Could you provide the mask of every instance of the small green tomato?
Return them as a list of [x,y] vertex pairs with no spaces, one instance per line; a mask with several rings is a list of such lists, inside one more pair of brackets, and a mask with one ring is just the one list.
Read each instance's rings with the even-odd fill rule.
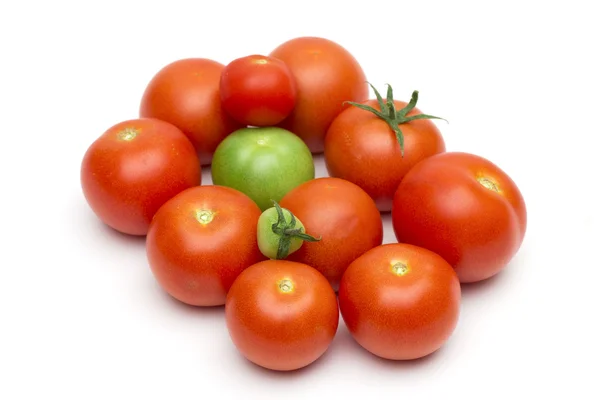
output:
[[284,259],[290,254],[298,250],[302,245],[304,241],[315,242],[321,240],[305,233],[305,228],[301,221],[296,218],[288,209],[282,209],[276,201],[272,201],[275,206],[265,210],[259,218],[257,226],[257,239],[259,248],[263,255],[271,259]]

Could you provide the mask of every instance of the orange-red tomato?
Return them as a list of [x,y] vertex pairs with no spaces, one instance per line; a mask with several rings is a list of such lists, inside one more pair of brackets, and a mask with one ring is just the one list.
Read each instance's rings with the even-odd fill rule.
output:
[[89,205],[96,215],[107,225],[122,233],[134,235],[146,235],[152,218],[158,209],[169,199],[180,192],[201,183],[201,168],[193,146],[185,135],[173,125],[156,119],[134,119],[121,122],[111,127],[92,143],[86,152],[82,161],[80,176],[83,193]]
[[314,362],[326,352],[336,333],[339,321],[339,312],[336,295],[327,281],[319,272],[307,265],[284,260],[268,260],[256,264],[243,271],[233,285],[228,294],[225,309],[227,327],[232,341],[241,354],[254,363],[268,369],[286,371],[302,368]]
[[259,55],[250,55],[234,60],[226,66],[221,75],[220,86],[220,93],[223,109],[232,117],[241,124],[253,126],[272,126],[279,123],[288,116],[294,107],[296,96],[296,85],[291,72],[284,62],[276,58]]
[[297,88],[297,94],[296,105],[290,116],[283,121],[280,126],[300,136],[314,153],[322,152],[324,148],[324,138],[328,128],[335,117],[346,107],[343,103],[347,101],[361,102],[368,98],[368,87],[365,74],[362,68],[355,58],[341,45],[327,39],[316,37],[300,37],[285,42],[272,51],[269,55],[285,62],[294,76]]
[[341,314],[350,333],[363,348],[380,357],[395,360],[416,359],[430,354],[442,347],[454,331],[459,319],[461,292],[460,283],[452,267],[440,256],[428,250],[411,245],[395,243],[376,247],[355,260],[347,269],[341,281],[339,292],[339,302]]
[[191,141],[198,152],[202,165],[210,164],[214,151],[220,142],[230,133],[242,127],[222,110],[219,90],[220,78],[224,65],[213,60],[202,58],[189,58],[175,61],[167,65],[157,72],[148,84],[142,96],[140,107],[140,116],[157,118],[172,123],[183,131]]
[[500,272],[513,257],[521,246],[526,231],[527,217],[525,202],[519,189],[513,180],[495,164],[481,156],[458,152],[437,154],[419,163],[405,176],[394,197],[392,216],[394,231],[399,242],[409,243],[430,249],[445,258],[455,269],[461,282],[472,282],[484,280]]
[[326,177],[308,181],[298,186],[286,194],[280,202],[281,207],[288,209],[304,224],[306,231],[313,236],[322,238],[319,242],[304,243],[299,250],[290,255],[286,259],[307,264],[317,269],[329,280],[333,288],[337,290],[339,282],[345,270],[352,261],[371,248],[382,244],[383,236],[383,226],[380,214],[373,200],[357,185],[338,178]]
[[[420,161],[428,157],[445,151],[445,142],[439,130],[431,120],[419,119],[404,123],[399,125],[404,138],[404,152],[403,156],[395,133],[385,121],[371,112],[354,107],[350,107],[342,112],[332,123],[325,138],[325,161],[329,175],[351,181],[361,187],[374,199],[380,211],[387,212],[391,210],[394,193],[403,178],[410,169]],[[362,103],[381,111],[376,100],[370,100]],[[406,102],[396,100],[394,104],[397,111],[407,106]],[[414,107],[406,116],[410,117],[422,113]]]
[[265,259],[258,247],[256,236],[257,225],[261,212],[257,205],[248,197],[237,190],[225,187],[211,185],[192,188],[182,192],[164,204],[154,217],[147,236],[147,256],[151,270],[160,286],[173,297],[184,303],[196,306],[213,306],[225,304],[226,295],[233,282],[244,269],[255,263]]

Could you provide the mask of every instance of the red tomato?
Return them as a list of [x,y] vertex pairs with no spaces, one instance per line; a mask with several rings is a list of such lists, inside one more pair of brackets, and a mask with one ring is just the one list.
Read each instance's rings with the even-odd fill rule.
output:
[[224,65],[212,60],[201,58],[190,58],[176,61],[169,64],[163,68],[151,79],[142,97],[140,108],[140,116],[157,118],[172,123],[185,133],[197,149],[201,163],[205,165],[210,163],[214,151],[220,142],[230,133],[242,126],[232,119],[222,110],[219,91],[220,78]]
[[265,259],[259,250],[256,238],[257,225],[261,212],[257,205],[249,198],[237,190],[225,187],[211,185],[192,188],[179,194],[164,204],[154,217],[147,238],[147,255],[150,267],[156,279],[164,290],[179,301],[196,306],[212,306],[225,304],[226,295],[233,282],[244,269],[255,263]]
[[354,101],[358,102],[366,100],[369,94],[365,75],[363,70],[355,58],[342,46],[332,41],[323,38],[313,37],[300,37],[285,42],[271,52],[270,56],[280,59],[288,65],[295,79],[298,91],[296,105],[291,115],[282,122],[280,126],[300,136],[314,153],[322,152],[324,148],[324,138],[328,128],[333,120],[345,107],[344,101]]
[[473,282],[486,279],[500,272],[518,251],[524,238],[527,218],[525,202],[517,186],[511,178],[496,165],[484,158],[469,153],[451,152],[433,156],[416,165],[404,178],[394,197],[392,216],[394,231],[399,242],[410,243],[432,250],[446,259],[455,269],[461,282]]
[[183,190],[201,184],[201,169],[194,147],[183,133],[171,124],[156,119],[135,119],[121,122],[111,127],[92,143],[86,152],[82,162],[80,178],[84,196],[95,214],[106,224],[122,233],[134,235],[146,235],[152,218],[158,209],[169,199]]
[[269,260],[255,264],[241,273],[228,294],[225,309],[227,327],[232,341],[241,354],[254,363],[268,369],[286,371],[302,368],[314,362],[326,352],[336,333],[339,321],[339,312],[336,295],[326,279],[314,269],[307,265],[283,260]]
[[460,283],[452,267],[440,256],[428,250],[407,244],[386,244],[372,249],[354,261],[347,269],[340,284],[339,301],[342,316],[350,333],[363,348],[380,357],[395,360],[405,360],[421,358],[432,353],[442,347],[454,331],[459,318],[461,294]]
[[329,280],[333,288],[337,289],[340,280],[345,270],[351,262],[371,248],[383,244],[383,226],[380,214],[374,202],[361,188],[350,182],[338,178],[326,177],[311,180],[300,185],[286,194],[280,202],[280,206],[287,209],[303,222],[306,231],[322,240],[312,243],[304,243],[300,249],[287,257],[287,259],[307,264],[317,269]]
[[261,55],[253,55],[236,59],[226,66],[221,75],[220,86],[220,93],[223,109],[238,122],[244,125],[257,126],[272,126],[279,123],[290,114],[294,106],[296,97],[296,85],[290,70],[284,62],[275,58]]
[[[425,118],[397,124],[404,119],[400,116],[394,117],[393,122],[401,131],[403,138],[403,154],[395,133],[386,120],[369,111],[354,107],[350,107],[342,112],[332,123],[325,138],[325,161],[329,175],[351,181],[366,191],[375,201],[380,211],[387,212],[391,211],[393,196],[402,179],[411,168],[423,159],[445,151],[445,143],[441,134],[433,122]],[[383,111],[376,100],[370,100],[361,104],[371,107],[389,117],[389,112],[386,101]],[[394,100],[395,110],[399,111],[408,106],[406,102]],[[418,109],[414,108],[405,115],[409,118],[422,113]]]

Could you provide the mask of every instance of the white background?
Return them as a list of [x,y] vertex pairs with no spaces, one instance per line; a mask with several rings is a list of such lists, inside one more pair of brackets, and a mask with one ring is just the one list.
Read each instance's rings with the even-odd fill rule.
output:
[[[600,398],[598,386],[600,279],[600,212],[598,148],[600,24],[592,1],[476,1],[296,2],[274,1],[169,1],[159,3],[37,1],[1,2],[0,11],[0,159],[1,187],[0,394],[1,399],[44,399],[56,394],[61,399],[324,398],[439,398],[490,399],[556,395],[580,399]],[[353,53],[377,88],[391,82],[399,99],[407,99],[414,88],[420,91],[419,109],[450,120],[438,123],[449,149],[473,152],[489,158],[510,174],[520,187],[528,205],[529,225],[523,248],[503,273],[485,283],[464,288],[460,322],[450,341],[436,354],[416,362],[388,362],[373,357],[354,343],[343,324],[327,354],[311,367],[292,373],[274,373],[252,365],[238,354],[227,335],[222,308],[202,309],[181,305],[160,291],[147,266],[143,240],[118,234],[100,224],[84,201],[79,184],[79,166],[85,150],[98,135],[118,121],[136,117],[142,91],[153,74],[170,61],[186,57],[208,57],[224,63],[251,53],[267,53],[283,41],[302,35],[322,36],[337,41]],[[395,241],[387,219],[385,242]],[[319,177],[325,174],[321,159],[317,159]]]

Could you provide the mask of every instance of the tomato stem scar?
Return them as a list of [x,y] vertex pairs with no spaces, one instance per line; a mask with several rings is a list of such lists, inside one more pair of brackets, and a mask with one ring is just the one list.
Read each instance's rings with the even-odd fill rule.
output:
[[292,281],[288,279],[284,279],[278,282],[278,286],[281,292],[288,293],[294,290],[294,285]]
[[196,210],[195,216],[197,221],[201,224],[206,225],[212,221],[214,217],[214,212],[213,212],[209,210]]
[[409,272],[409,267],[405,264],[401,262],[397,262],[392,265],[392,272],[398,276],[402,276]]
[[130,141],[134,139],[139,133],[140,132],[139,130],[135,128],[127,127],[117,133],[117,138],[120,140],[126,141]]
[[477,179],[479,183],[487,189],[493,191],[498,192],[500,191],[497,184],[492,180],[486,177],[478,177]]

